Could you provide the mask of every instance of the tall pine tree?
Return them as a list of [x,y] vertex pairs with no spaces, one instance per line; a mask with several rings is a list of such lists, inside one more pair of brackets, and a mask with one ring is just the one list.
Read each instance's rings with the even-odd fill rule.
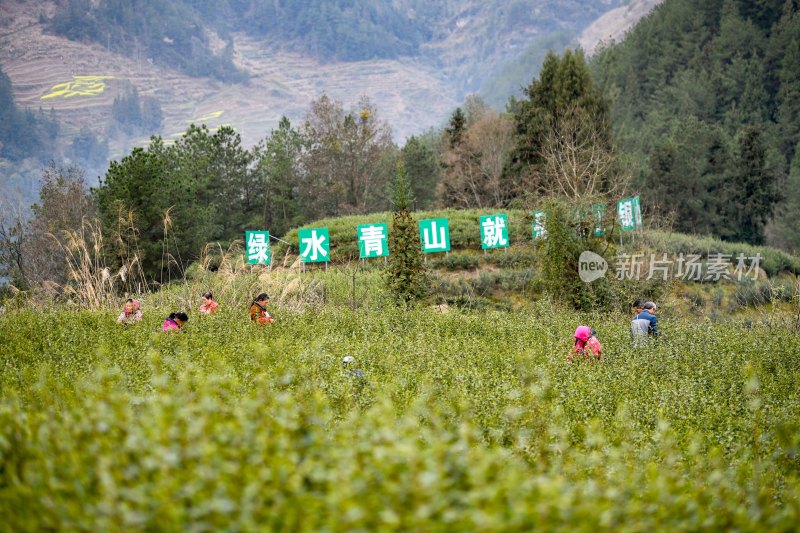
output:
[[757,244],[764,244],[764,229],[773,212],[780,197],[776,188],[776,175],[767,168],[766,148],[763,141],[761,131],[756,127],[748,127],[742,133],[738,141],[726,205],[730,212],[727,220],[732,224],[721,232],[727,239]]

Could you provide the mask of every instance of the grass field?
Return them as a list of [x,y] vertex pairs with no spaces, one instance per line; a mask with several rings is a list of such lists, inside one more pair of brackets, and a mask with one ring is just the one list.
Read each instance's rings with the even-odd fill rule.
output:
[[[427,307],[405,312],[383,306],[380,298],[359,296],[359,306],[348,307],[348,286],[340,279],[323,300],[294,299],[288,286],[273,294],[276,323],[266,329],[248,323],[242,294],[220,292],[221,312],[208,318],[194,313],[179,336],[160,333],[160,322],[169,311],[190,305],[188,288],[145,299],[143,323],[126,327],[115,324],[116,310],[42,312],[10,311],[0,317],[0,531],[47,530],[135,531],[139,530],[244,531],[258,530],[447,531],[506,530],[691,530],[794,531],[800,517],[800,394],[800,337],[774,325],[712,324],[666,316],[662,323],[670,338],[635,351],[629,346],[628,317],[621,315],[579,315],[538,301],[516,312],[443,313]],[[571,334],[580,322],[597,327],[607,355],[601,363],[566,362]],[[354,369],[343,369],[341,359],[355,356]]]

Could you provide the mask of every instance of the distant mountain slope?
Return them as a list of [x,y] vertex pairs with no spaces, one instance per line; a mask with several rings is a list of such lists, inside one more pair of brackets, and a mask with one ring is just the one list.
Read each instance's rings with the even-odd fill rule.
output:
[[[319,50],[319,27],[302,41],[299,30],[306,24],[296,12],[305,3],[277,3],[281,17],[292,19],[282,31],[290,33],[282,40],[260,38],[257,34],[271,35],[279,29],[259,26],[265,15],[256,15],[266,3],[232,0],[196,9],[187,20],[193,24],[206,20],[208,26],[197,43],[220,55],[227,49],[236,71],[248,73],[248,83],[223,83],[208,77],[194,77],[169,67],[137,36],[137,20],[121,3],[69,1],[59,2],[6,2],[0,8],[0,61],[11,79],[20,106],[54,108],[65,124],[62,135],[67,139],[85,125],[102,134],[108,126],[111,104],[129,81],[143,95],[157,97],[165,114],[163,134],[168,137],[182,133],[190,122],[205,118],[211,127],[225,122],[237,128],[249,144],[263,138],[284,114],[298,122],[311,99],[325,92],[348,104],[364,93],[370,97],[391,125],[398,140],[432,126],[438,126],[468,91],[477,91],[499,66],[517,56],[531,40],[557,29],[574,35],[600,13],[619,5],[623,0],[557,2],[542,0],[501,1],[492,3],[458,0],[438,7],[412,0],[395,1],[396,9],[381,12],[374,2],[334,2],[342,23],[352,24],[361,8],[374,11],[368,19],[418,44],[399,46],[393,54],[372,51],[368,42],[362,52],[379,58],[356,61],[336,61],[336,53]],[[113,8],[127,14],[129,30],[124,36],[101,38]],[[72,40],[53,34],[53,20],[66,29],[71,16],[76,21],[89,20],[89,27],[71,34]],[[157,24],[149,28],[151,42],[174,46],[176,36]],[[138,139],[111,139],[111,157],[119,157]],[[50,89],[66,82],[77,90],[60,94]],[[170,17],[189,9],[191,3],[182,3],[183,7],[167,10]],[[102,76],[91,81],[73,76]],[[342,31],[341,39],[351,39],[349,31]],[[94,90],[80,88],[95,83]],[[339,31],[329,23],[328,31]]]
[[635,26],[641,18],[647,15],[659,4],[665,0],[632,0],[626,5],[618,7],[607,12],[599,17],[582,31],[578,38],[578,42],[587,55],[591,56],[599,44],[623,41],[625,34]]
[[485,101],[497,109],[502,109],[511,96],[522,97],[522,88],[527,86],[538,75],[539,69],[548,51],[552,50],[560,52],[569,47],[575,48],[579,46],[590,56],[602,42],[620,41],[633,26],[663,0],[630,0],[626,4],[607,11],[588,26],[576,37],[573,32],[565,30],[538,36],[511,59],[494,66],[492,70],[492,76],[483,82],[479,92]]
[[[536,58],[517,61],[532,46],[561,48],[601,14],[625,4],[625,0],[519,0],[430,2],[421,0],[397,0],[391,3],[368,0],[298,1],[222,0],[218,2],[172,1],[160,20],[153,17],[161,3],[149,1],[132,3],[115,0],[17,0],[0,3],[0,64],[11,80],[17,105],[34,110],[52,108],[61,128],[48,156],[62,161],[76,135],[94,133],[101,144],[107,141],[110,158],[118,158],[147,141],[147,133],[122,134],[114,128],[111,112],[113,102],[133,85],[141,96],[158,100],[165,118],[160,133],[168,142],[182,134],[191,122],[205,123],[212,128],[225,124],[234,126],[248,145],[264,138],[284,114],[297,124],[306,113],[310,100],[325,93],[350,107],[362,95],[368,96],[391,127],[399,144],[408,136],[440,125],[469,92],[478,92],[510,63],[516,66],[498,91],[500,108],[511,91],[532,80],[541,61]],[[246,74],[235,83],[225,82],[224,72]],[[88,169],[90,182],[104,168]],[[2,169],[0,187],[11,181]],[[37,187],[27,183],[25,197]]]
[[[466,90],[475,90],[495,66],[518,54],[533,39],[556,31],[575,35],[607,10],[626,4],[625,0],[496,0],[489,2],[474,0],[452,0],[448,2],[430,2],[426,0],[284,0],[224,0],[200,3],[187,0],[138,0],[134,3],[116,0],[62,0],[50,16],[40,17],[49,31],[76,41],[90,40],[120,54],[144,53],[158,63],[195,76],[209,76],[225,81],[240,81],[245,74],[233,66],[234,32],[278,44],[277,48],[313,58],[323,63],[418,57],[451,72]],[[213,46],[215,37],[222,41],[223,46]],[[477,72],[467,72],[464,68],[477,67]]]

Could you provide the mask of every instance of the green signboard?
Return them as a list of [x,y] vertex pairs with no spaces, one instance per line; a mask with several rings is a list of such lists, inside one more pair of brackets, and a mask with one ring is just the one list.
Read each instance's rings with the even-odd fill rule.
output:
[[594,236],[600,236],[604,235],[605,231],[603,227],[603,220],[605,213],[606,204],[593,204],[591,207],[593,216],[595,220],[595,227]]
[[506,214],[499,214],[480,217],[481,243],[483,249],[505,248],[509,246],[508,219]]
[[638,195],[637,197],[623,199],[619,201],[617,207],[618,217],[622,231],[630,231],[638,229],[642,227],[642,220],[640,203]]
[[546,238],[547,234],[546,227],[546,213],[543,211],[535,211],[533,214],[533,220],[532,235],[534,240],[542,239]]
[[427,219],[419,221],[420,238],[422,245],[422,250],[424,253],[449,252],[450,248],[449,223],[447,218],[440,218],[438,219]]
[[641,210],[640,200],[638,195],[633,198],[634,210],[634,216],[636,227],[640,229],[643,227],[643,222]]
[[301,262],[305,263],[328,262],[330,259],[330,245],[328,228],[314,228],[312,229],[302,229],[298,230],[298,236]]
[[245,231],[245,238],[247,261],[248,264],[264,264],[269,265],[271,261],[271,254],[269,236],[269,231]]
[[388,242],[388,228],[387,224],[381,223],[373,224],[360,225],[357,227],[360,258],[364,259],[366,258],[383,257],[389,255]]

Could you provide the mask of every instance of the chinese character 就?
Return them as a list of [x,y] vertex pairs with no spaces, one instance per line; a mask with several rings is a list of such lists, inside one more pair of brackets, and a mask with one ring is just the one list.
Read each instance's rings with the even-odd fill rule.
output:
[[483,244],[487,247],[507,246],[508,242],[504,235],[506,226],[504,217],[498,216],[494,216],[492,217],[488,217],[482,222],[483,236]]

